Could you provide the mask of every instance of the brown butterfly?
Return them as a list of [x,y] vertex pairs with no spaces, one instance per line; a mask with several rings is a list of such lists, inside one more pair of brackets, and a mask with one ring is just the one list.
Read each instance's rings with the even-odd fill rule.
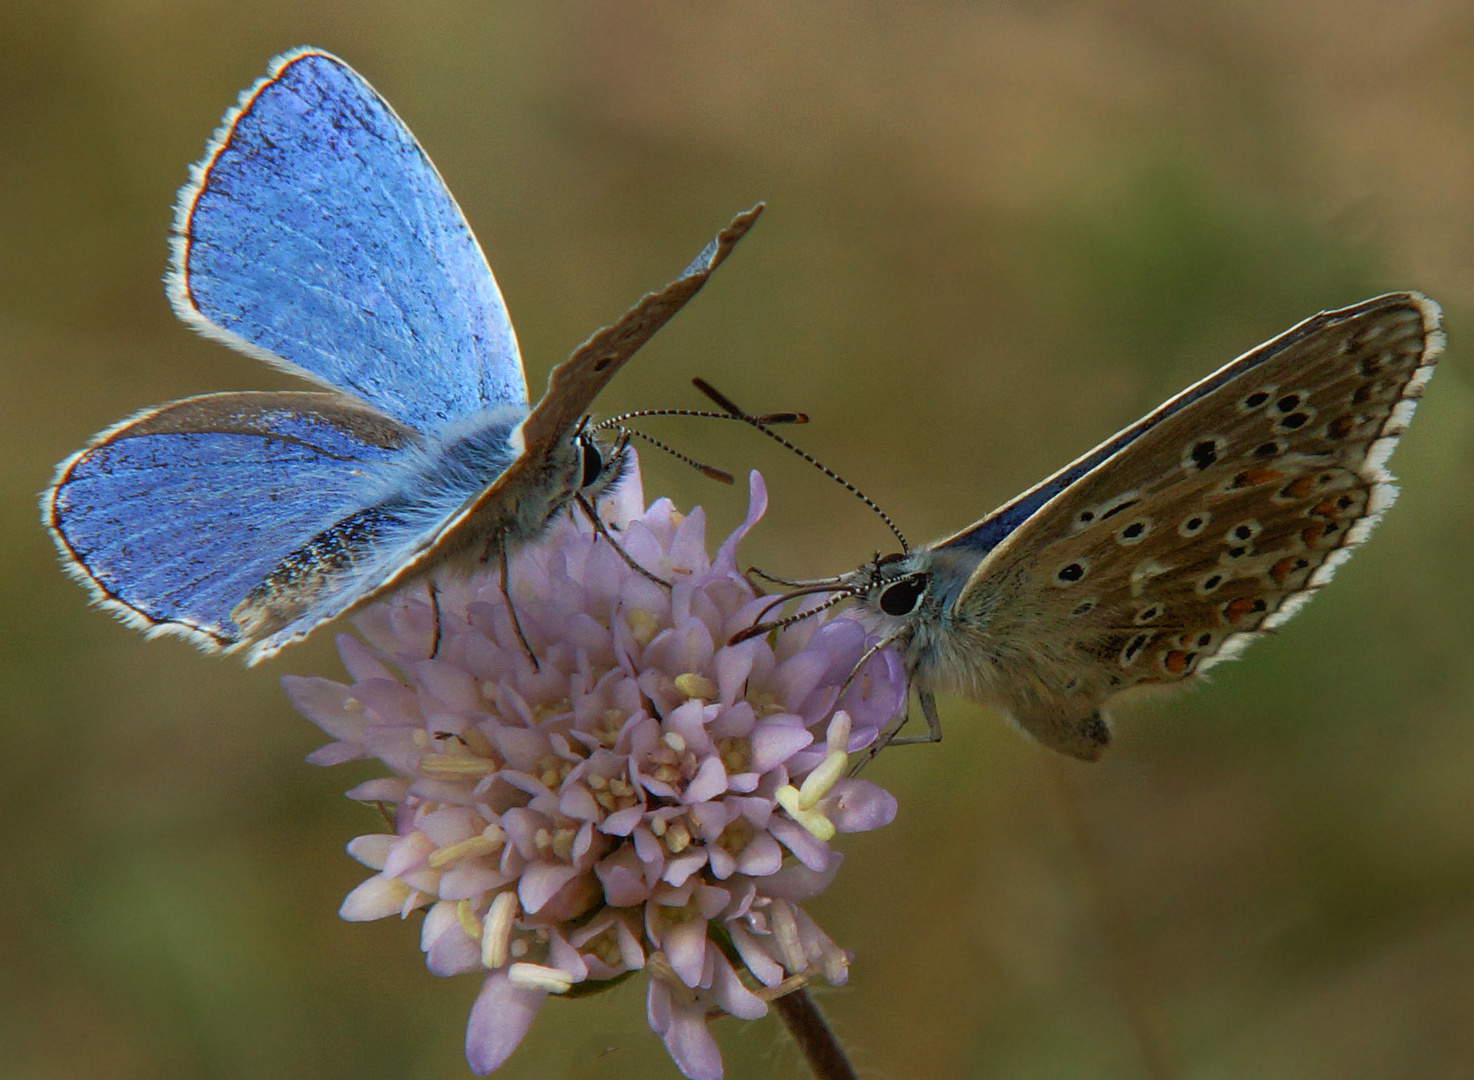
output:
[[1085,760],[1096,760],[1111,740],[1106,704],[1127,690],[1182,683],[1239,654],[1252,640],[1288,620],[1367,536],[1397,495],[1385,464],[1411,417],[1444,343],[1438,305],[1417,293],[1395,293],[1312,317],[1183,391],[1100,446],[963,531],[924,548],[888,555],[827,582],[792,583],[852,598],[882,626],[885,644],[900,650],[929,725],[929,734],[899,741],[935,741],[941,737],[934,692],[948,689],[1002,710],[1017,726],[1051,749]]

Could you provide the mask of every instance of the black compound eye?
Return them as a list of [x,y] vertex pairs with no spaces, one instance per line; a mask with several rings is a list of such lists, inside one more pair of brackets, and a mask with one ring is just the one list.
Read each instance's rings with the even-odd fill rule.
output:
[[604,465],[603,459],[596,445],[591,441],[582,441],[580,445],[582,452],[582,477],[579,485],[582,489],[594,483],[602,473]]
[[897,582],[883,589],[879,598],[879,606],[885,614],[898,617],[913,613],[924,595],[929,584],[929,575],[918,575]]

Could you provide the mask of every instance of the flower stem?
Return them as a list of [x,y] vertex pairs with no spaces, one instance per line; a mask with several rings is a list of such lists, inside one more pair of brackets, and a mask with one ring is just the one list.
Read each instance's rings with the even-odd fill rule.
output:
[[775,999],[772,1003],[790,1034],[794,1039],[817,1080],[858,1080],[856,1075],[837,1039],[805,988],[800,988]]

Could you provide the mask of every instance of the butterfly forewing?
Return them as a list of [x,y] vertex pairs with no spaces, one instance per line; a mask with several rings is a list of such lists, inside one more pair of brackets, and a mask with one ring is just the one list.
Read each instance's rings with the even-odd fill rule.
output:
[[[1284,621],[1365,537],[1396,494],[1383,464],[1401,434],[1442,347],[1437,305],[1405,292],[1314,317],[1183,392],[1138,424],[1059,475],[1086,466],[981,560],[946,612],[953,631],[985,623],[989,672],[977,679],[1027,730],[1056,748],[1085,758],[1104,735],[1099,706],[1114,693],[1144,684],[1179,682],[1236,653],[1260,631]],[[963,550],[976,525],[937,547],[936,555]]]

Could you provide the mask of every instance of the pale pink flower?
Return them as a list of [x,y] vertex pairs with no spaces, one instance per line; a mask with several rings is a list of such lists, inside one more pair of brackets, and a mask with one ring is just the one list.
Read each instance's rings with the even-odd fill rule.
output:
[[634,560],[674,584],[669,590],[633,571],[585,521],[566,516],[511,561],[511,587],[518,619],[539,660],[536,667],[517,639],[494,571],[440,585],[438,651],[430,660],[436,616],[423,585],[366,609],[355,622],[366,640],[341,635],[338,646],[352,683],[289,676],[285,686],[296,707],[336,739],[311,756],[320,765],[377,756],[395,775],[358,786],[349,796],[394,806],[394,833],[357,837],[348,850],[376,872],[346,897],[341,916],[360,921],[425,909],[420,942],[434,974],[482,973],[484,980],[467,1028],[467,1055],[476,1073],[493,1071],[515,1050],[547,994],[590,990],[639,970],[648,972],[648,1018],[682,1072],[695,1080],[720,1078],[722,1062],[706,1024],[709,1014],[761,1017],[774,990],[797,977],[844,983],[850,958],[798,906],[832,881],[841,860],[829,837],[884,825],[895,815],[895,799],[873,783],[843,776],[846,755],[868,745],[904,705],[904,674],[895,655],[882,650],[839,692],[874,637],[851,619],[812,617],[776,635],[729,645],[730,636],[751,624],[764,603],[737,569],[735,546],[766,509],[762,478],[752,473],[749,517],[709,561],[700,509],[683,518],[666,499],[645,508],[637,470],[602,504],[600,514]]

